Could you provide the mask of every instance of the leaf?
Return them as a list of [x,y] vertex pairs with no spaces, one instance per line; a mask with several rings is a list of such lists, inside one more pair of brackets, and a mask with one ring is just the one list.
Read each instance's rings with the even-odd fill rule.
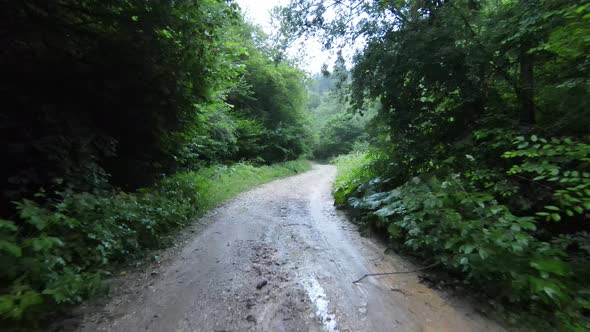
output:
[[563,276],[570,274],[570,269],[569,265],[561,261],[553,259],[539,259],[531,261],[530,266],[538,270],[543,272],[547,272],[558,275]]
[[18,293],[5,295],[0,295],[0,317],[4,318],[8,317],[13,319],[18,320],[22,318],[24,313],[28,311],[29,308],[42,303],[43,300],[39,293],[33,290],[19,290]]
[[561,220],[561,216],[560,215],[556,213],[552,213],[551,215],[551,219],[557,222]]
[[25,241],[25,244],[32,247],[33,250],[37,252],[45,251],[57,246],[58,247],[63,246],[63,242],[59,238],[46,236],[42,236],[30,239]]
[[9,242],[4,240],[0,240],[0,250],[7,252],[16,257],[20,257],[22,255],[22,251],[20,247],[17,244]]
[[13,221],[8,220],[0,219],[0,230],[7,230],[12,232],[16,232],[18,228],[17,227]]
[[481,248],[480,248],[478,252],[481,259],[484,260],[488,257],[489,257],[489,255],[487,251],[485,249]]
[[19,206],[19,213],[20,217],[27,221],[30,224],[34,226],[39,230],[43,230],[47,226],[48,222],[48,218],[44,215],[42,211],[34,202],[28,200],[24,200]]
[[388,234],[389,232],[390,236],[395,237],[399,236],[400,230],[400,229],[396,224],[392,223],[388,226]]
[[543,292],[551,298],[556,299],[561,298],[563,297],[563,293],[559,290],[557,288],[549,287],[551,286],[547,286],[543,287]]
[[[519,224],[522,229],[529,230],[533,231],[536,230],[536,226],[535,223],[527,220],[523,220],[523,218],[521,218],[519,222]],[[535,220],[531,218],[529,218],[532,220]]]
[[19,318],[18,316],[16,317],[11,316],[15,313],[14,306],[15,308],[14,300],[14,296],[10,295],[1,295],[0,298],[0,317],[6,317]]
[[374,214],[380,217],[385,218],[395,214],[396,212],[395,205],[393,204],[389,205],[388,205],[374,212]]
[[447,241],[446,242],[444,247],[445,249],[449,249],[455,245],[460,240],[457,238],[452,238]]
[[545,295],[549,298],[553,300],[557,300],[562,299],[566,296],[563,293],[559,284],[549,279],[534,277],[529,275],[528,279],[534,291]]
[[464,245],[462,248],[462,252],[466,254],[470,254],[475,248],[475,246],[473,245]]
[[490,211],[495,215],[498,214],[498,213],[503,211],[505,209],[501,206],[495,205],[490,207]]

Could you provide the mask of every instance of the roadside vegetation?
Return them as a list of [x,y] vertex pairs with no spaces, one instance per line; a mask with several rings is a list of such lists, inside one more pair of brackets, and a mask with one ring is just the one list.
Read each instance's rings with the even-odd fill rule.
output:
[[[586,331],[590,329],[590,223],[590,147],[589,143],[590,113],[590,6],[582,1],[486,1],[339,1],[297,0],[284,12],[285,20],[301,33],[313,33],[333,44],[361,35],[366,42],[363,50],[355,56],[349,75],[340,75],[338,94],[347,96],[350,113],[363,113],[368,105],[377,105],[377,113],[364,132],[371,132],[368,146],[334,160],[340,171],[335,186],[336,203],[354,211],[357,222],[386,236],[395,250],[416,256],[425,265],[436,264],[459,287],[468,287],[514,324],[537,330]],[[331,10],[346,14],[336,18],[330,15]]]
[[311,162],[301,159],[265,166],[267,165],[257,166],[246,163],[239,163],[228,166],[224,165],[218,165],[202,169],[196,172],[185,173],[174,175],[179,179],[187,179],[182,181],[189,181],[195,184],[199,202],[198,207],[203,212],[208,210],[244,191],[273,180],[295,175],[311,169]]
[[312,133],[314,134],[312,156],[319,160],[325,160],[357,150],[362,150],[368,148],[370,142],[375,142],[374,132],[370,124],[374,119],[377,112],[377,105],[374,103],[366,105],[359,112],[349,112],[350,106],[345,96],[339,93],[339,73],[347,74],[343,57],[339,56],[331,73],[317,74],[310,79],[308,88],[309,100],[308,105],[312,126]]
[[[6,280],[13,280],[14,293],[2,295],[0,306],[2,317],[11,320],[28,319],[33,316],[37,319],[54,312],[48,308],[75,304],[104,290],[102,280],[110,276],[113,264],[124,263],[142,256],[145,251],[160,248],[170,243],[174,238],[174,231],[192,222],[199,215],[243,191],[272,180],[297,174],[310,169],[310,163],[304,159],[266,166],[254,166],[250,164],[240,163],[228,166],[214,165],[192,172],[177,173],[160,181],[155,185],[130,193],[118,190],[108,190],[78,193],[69,191],[55,193],[59,198],[41,205],[32,200],[23,200],[17,204],[20,227],[14,221],[0,220],[0,232],[2,248],[5,252],[1,257],[3,266],[12,268],[2,270],[1,276]],[[18,232],[24,228],[31,228],[35,232],[23,237]],[[46,197],[40,193],[35,196],[35,201]]]

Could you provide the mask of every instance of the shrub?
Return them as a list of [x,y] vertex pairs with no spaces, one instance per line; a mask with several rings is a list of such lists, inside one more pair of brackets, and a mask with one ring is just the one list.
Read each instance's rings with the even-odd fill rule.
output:
[[[567,138],[547,140],[533,135],[527,138],[521,136],[514,139],[514,149],[500,154],[517,164],[505,168],[485,168],[485,164],[476,162],[484,155],[468,156],[473,162],[451,167],[440,167],[435,171],[417,176],[398,186],[393,180],[376,177],[375,160],[367,160],[365,155],[354,155],[338,158],[337,163],[341,170],[335,193],[337,203],[343,202],[361,216],[358,221],[365,226],[374,228],[388,236],[393,247],[420,257],[428,262],[436,262],[454,278],[486,295],[496,308],[517,306],[534,315],[546,317],[547,325],[562,330],[583,330],[590,327],[587,312],[590,307],[588,299],[590,274],[587,267],[590,263],[590,238],[587,229],[590,176],[587,168],[590,152],[588,145]],[[459,155],[448,162],[457,163]]]
[[337,166],[338,172],[334,186],[334,195],[336,204],[340,205],[344,204],[347,196],[351,193],[362,183],[369,180],[375,176],[375,172],[371,165],[377,155],[364,152],[354,152],[347,155],[342,155],[332,160],[332,163]]

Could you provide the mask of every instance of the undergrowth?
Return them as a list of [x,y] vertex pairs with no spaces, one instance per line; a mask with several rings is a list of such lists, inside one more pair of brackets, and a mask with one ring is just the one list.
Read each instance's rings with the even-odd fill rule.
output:
[[103,290],[103,280],[110,275],[113,264],[128,261],[141,255],[148,250],[162,247],[169,243],[172,232],[188,224],[198,215],[243,191],[260,184],[308,170],[311,164],[303,159],[267,166],[256,167],[242,162],[231,166],[213,166],[194,172],[180,173],[161,180],[156,186],[129,193],[117,190],[96,190],[92,192],[74,192],[66,190],[49,194],[41,192],[35,198],[45,203],[41,205],[32,200],[23,200],[17,203],[18,220],[0,220],[0,282],[0,322],[3,327],[33,327],[44,318],[94,295]]
[[338,205],[342,205],[345,203],[347,195],[359,185],[364,182],[368,181],[376,176],[376,173],[371,166],[372,161],[378,156],[367,152],[360,152],[356,151],[349,154],[339,156],[331,160],[331,163],[337,166],[337,171],[338,173],[334,185],[334,189],[333,193],[335,198],[335,203]]
[[[588,170],[590,146],[567,138],[546,140],[533,135],[529,138],[515,137],[512,149],[500,155],[508,162],[505,168],[484,169],[475,157],[468,155],[451,169],[443,168],[411,178],[400,185],[392,178],[376,177],[378,159],[367,154],[358,153],[338,158],[335,162],[339,171],[335,186],[335,203],[345,206],[353,211],[362,227],[367,227],[387,236],[393,249],[418,257],[427,264],[437,263],[458,285],[471,287],[475,294],[481,295],[509,322],[535,330],[586,331],[590,328],[590,321],[588,317],[590,288],[590,236],[583,228],[589,215],[590,177]],[[557,233],[553,230],[558,222],[567,222],[571,231]]]
[[195,173],[187,173],[178,175],[178,177],[187,177],[194,181],[199,189],[200,196],[200,205],[201,211],[205,211],[230,198],[241,192],[260,184],[268,182],[272,180],[300,173],[309,170],[311,166],[309,162],[304,160],[297,160],[266,166],[255,166],[248,164],[239,164],[232,166],[219,166],[207,168]]

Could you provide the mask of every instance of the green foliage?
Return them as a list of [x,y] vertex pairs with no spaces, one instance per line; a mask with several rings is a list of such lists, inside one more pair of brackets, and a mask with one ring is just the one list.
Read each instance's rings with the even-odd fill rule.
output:
[[[246,141],[244,145],[239,146],[234,159],[241,160],[256,159],[269,163],[296,159],[308,152],[311,146],[311,133],[306,112],[307,94],[305,87],[305,76],[302,71],[291,66],[285,62],[276,62],[267,54],[258,49],[251,47],[244,62],[244,74],[241,80],[247,89],[234,91],[229,97],[229,101],[234,107],[233,114],[242,121],[239,135]],[[264,35],[256,38],[264,40]]]
[[100,191],[79,193],[71,191],[58,192],[59,197],[41,205],[30,200],[24,200],[18,203],[17,208],[21,224],[19,228],[14,221],[0,220],[0,262],[4,268],[0,272],[0,280],[4,286],[0,290],[0,320],[3,324],[34,323],[52,313],[58,308],[77,303],[103,289],[102,279],[108,275],[113,263],[122,263],[136,257],[146,250],[164,246],[170,241],[172,232],[189,223],[198,215],[243,191],[265,182],[306,171],[311,167],[308,161],[297,160],[270,166],[257,167],[247,164],[228,166],[217,165],[194,172],[180,173],[162,180],[153,188],[143,189],[133,194],[120,191]]
[[244,49],[229,32],[241,22],[236,6],[220,0],[163,2],[156,4],[139,1],[67,1],[2,2],[2,34],[8,50],[1,55],[1,60],[7,70],[2,88],[5,99],[2,116],[3,145],[9,146],[2,172],[11,182],[3,190],[4,200],[17,200],[51,184],[55,178],[61,178],[71,185],[77,184],[80,190],[89,190],[96,185],[91,179],[105,171],[111,175],[110,181],[120,186],[133,189],[152,183],[162,172],[173,169],[176,165],[173,156],[184,141],[177,138],[175,133],[185,131],[200,110],[194,105],[205,105],[219,101],[227,89],[234,85],[241,68],[235,64]]
[[335,198],[336,205],[342,205],[346,202],[346,197],[356,190],[360,184],[373,178],[376,174],[371,166],[373,161],[379,157],[377,155],[363,152],[355,152],[350,154],[338,156],[331,161],[337,166],[338,172],[334,185],[334,189],[333,193]]
[[12,83],[1,86],[6,100],[2,113],[2,144],[8,147],[1,172],[10,181],[2,187],[2,207],[10,210],[12,201],[30,197],[41,188],[63,189],[56,179],[80,191],[90,191],[97,187],[107,189],[109,184],[130,190],[153,184],[163,174],[169,174],[180,169],[197,169],[202,165],[244,160],[272,162],[296,159],[309,150],[310,140],[305,108],[306,98],[304,74],[284,60],[271,59],[268,38],[243,21],[237,4],[221,0],[185,0],[155,4],[138,1],[66,1],[46,3],[38,2],[2,2],[2,17],[7,24],[2,27],[2,35],[6,37],[7,51],[0,56],[7,69],[6,80]]
[[353,111],[343,97],[347,92],[346,88],[339,83],[336,74],[347,76],[346,68],[335,67],[334,73],[331,78],[320,76],[313,77],[308,88],[313,98],[308,105],[313,121],[313,128],[315,135],[315,145],[313,153],[316,158],[325,159],[349,153],[359,146],[365,145],[371,140],[367,129],[375,117],[377,110],[377,105],[368,105],[368,109]]
[[320,135],[318,145],[314,151],[314,155],[319,158],[324,158],[336,155],[345,154],[353,150],[353,148],[361,138],[365,131],[357,116],[353,116],[341,113],[333,116],[326,120],[323,127],[319,131]]
[[529,139],[520,136],[515,139],[518,150],[505,152],[503,158],[517,158],[522,160],[521,164],[513,166],[507,173],[533,178],[529,181],[545,188],[552,195],[544,207],[544,211],[535,213],[549,221],[560,221],[564,218],[571,219],[586,219],[581,222],[586,221],[590,216],[590,145],[584,143],[576,142],[569,138],[561,139],[553,138],[549,141],[532,134]]
[[330,94],[324,96],[317,108],[312,109],[314,121],[314,129],[318,137],[314,152],[314,156],[321,159],[324,159],[351,152],[357,145],[368,141],[368,139],[366,127],[371,120],[374,113],[366,114],[353,113],[349,111],[347,105],[338,101],[336,96]]
[[[347,205],[362,216],[361,223],[386,233],[396,248],[421,257],[428,262],[437,262],[465,284],[482,291],[490,298],[493,305],[500,307],[505,304],[526,306],[533,313],[545,316],[548,311],[554,314],[552,319],[547,318],[547,324],[562,329],[567,325],[587,328],[588,323],[582,312],[587,309],[586,295],[589,289],[587,265],[590,261],[587,252],[579,254],[577,246],[588,247],[590,239],[586,233],[575,239],[571,236],[548,241],[537,238],[538,222],[534,217],[516,216],[504,205],[487,192],[467,192],[468,180],[454,174],[441,181],[435,176],[425,176],[413,179],[399,188],[383,191],[387,181],[378,178],[359,185],[347,195]],[[562,241],[575,241],[576,245],[562,245]]]
[[[401,186],[397,185],[406,170],[398,171],[390,165],[394,160],[383,147],[379,158],[357,163],[351,172],[347,163],[337,162],[345,176],[336,185],[335,197],[337,202],[355,210],[362,223],[388,235],[393,247],[421,257],[427,261],[435,260],[455,278],[487,295],[492,305],[507,312],[510,319],[516,321],[524,319],[513,309],[516,304],[527,313],[545,317],[549,328],[563,330],[588,329],[588,321],[584,314],[588,307],[586,296],[590,287],[587,266],[590,262],[590,253],[587,249],[590,242],[587,231],[588,145],[570,138],[554,138],[547,140],[538,135],[518,136],[511,130],[497,128],[476,130],[471,137],[456,144],[448,158],[431,166],[432,172],[408,178]],[[344,161],[355,158],[351,156],[338,158]],[[384,180],[383,173],[393,177]]]
[[240,163],[229,166],[221,165],[217,165],[202,169],[196,172],[191,172],[178,175],[176,176],[185,179],[190,179],[191,183],[195,183],[199,194],[199,204],[201,211],[205,211],[234,196],[239,193],[272,180],[294,175],[308,170],[312,167],[308,161],[300,159],[266,166],[255,166],[245,163]]

